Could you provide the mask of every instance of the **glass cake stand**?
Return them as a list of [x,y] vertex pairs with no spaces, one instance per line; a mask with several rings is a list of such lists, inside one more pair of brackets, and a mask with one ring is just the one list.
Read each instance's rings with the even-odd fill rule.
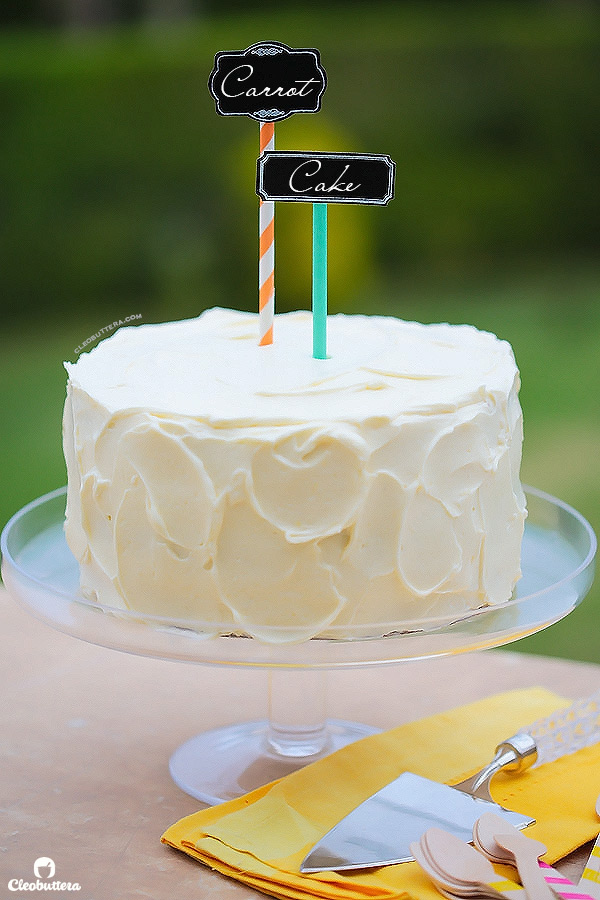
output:
[[109,608],[85,599],[79,592],[79,567],[67,546],[63,532],[66,487],[32,501],[12,517],[1,534],[2,574],[7,590],[27,611],[59,631],[98,645],[145,656],[214,665],[269,668],[269,720],[236,724],[197,735],[176,749],[169,762],[172,778],[183,790],[209,805],[238,796],[376,730],[359,723],[325,718],[325,672],[330,669],[396,663],[500,646],[540,631],[565,617],[582,601],[593,581],[596,538],[590,525],[574,508],[539,490],[526,488],[528,511],[522,549],[522,575],[513,599],[499,605],[480,609],[461,617],[451,616],[356,627],[330,627],[324,637],[296,641],[293,628],[282,643],[280,627],[271,643],[232,631],[232,626],[168,618]]

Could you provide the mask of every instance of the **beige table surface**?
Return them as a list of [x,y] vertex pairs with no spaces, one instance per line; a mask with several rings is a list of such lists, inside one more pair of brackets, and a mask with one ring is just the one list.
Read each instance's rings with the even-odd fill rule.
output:
[[[200,731],[234,722],[267,717],[268,674],[265,670],[214,667],[148,659],[90,645],[52,630],[20,609],[0,587],[0,661],[3,689],[0,704],[0,741],[3,753],[0,774],[0,900],[31,895],[8,892],[8,879],[33,880],[33,862],[42,855],[56,862],[56,879],[81,883],[81,892],[52,896],[99,900],[211,898],[240,900],[262,896],[252,890],[217,874],[160,843],[160,835],[169,824],[203,806],[174,785],[168,773],[168,757],[179,744]],[[328,715],[360,721],[383,729],[507,689],[541,685],[573,698],[587,695],[600,686],[600,666],[562,661],[496,650],[398,665],[328,672]],[[583,854],[565,863],[571,875],[580,873]]]

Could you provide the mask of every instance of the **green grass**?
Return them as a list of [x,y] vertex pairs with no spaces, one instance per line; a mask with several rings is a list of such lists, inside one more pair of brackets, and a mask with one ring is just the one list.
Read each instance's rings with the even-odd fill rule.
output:
[[[519,269],[441,285],[426,279],[384,286],[350,310],[392,314],[423,321],[469,322],[498,334],[512,343],[522,375],[521,399],[526,420],[522,480],[559,497],[580,510],[598,532],[600,523],[600,404],[598,395],[600,346],[600,267],[582,263],[528,270]],[[35,324],[4,334],[0,340],[0,412],[1,422],[0,463],[4,485],[0,498],[0,524],[30,499],[65,483],[60,427],[66,378],[61,361],[75,359],[74,347],[112,320],[99,311],[92,317],[71,318],[36,331]],[[514,645],[514,649],[600,663],[598,620],[600,613],[600,589],[596,584],[582,605],[561,623]],[[122,315],[138,311],[128,304]],[[185,311],[190,316],[201,309]]]

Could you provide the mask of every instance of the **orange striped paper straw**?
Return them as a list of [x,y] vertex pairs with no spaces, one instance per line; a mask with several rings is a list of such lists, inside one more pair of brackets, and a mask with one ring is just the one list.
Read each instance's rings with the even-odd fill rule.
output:
[[[259,200],[259,342],[260,346],[273,344],[273,327],[275,296],[274,273],[274,211],[275,205],[273,201],[265,201]],[[260,124],[260,156],[266,151],[271,151],[275,149],[274,129],[274,122],[266,122]]]

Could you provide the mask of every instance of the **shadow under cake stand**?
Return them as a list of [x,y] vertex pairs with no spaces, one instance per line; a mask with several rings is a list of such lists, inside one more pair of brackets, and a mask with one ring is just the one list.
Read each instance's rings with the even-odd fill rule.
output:
[[57,630],[98,645],[145,656],[205,664],[269,668],[269,719],[227,726],[196,735],[174,751],[170,761],[170,774],[178,786],[197,799],[210,804],[230,799],[281,776],[376,730],[365,724],[325,718],[326,670],[409,661],[500,646],[544,629],[566,616],[582,601],[593,581],[596,539],[590,524],[573,508],[540,490],[526,488],[528,512],[522,547],[522,574],[514,598],[500,605],[483,608],[461,618],[445,617],[380,626],[329,628],[328,637],[296,641],[291,628],[286,642],[273,642],[231,633],[231,625],[217,626],[102,607],[79,594],[79,567],[64,538],[65,487],[32,501],[10,519],[1,535],[2,575],[9,593],[28,611]]

